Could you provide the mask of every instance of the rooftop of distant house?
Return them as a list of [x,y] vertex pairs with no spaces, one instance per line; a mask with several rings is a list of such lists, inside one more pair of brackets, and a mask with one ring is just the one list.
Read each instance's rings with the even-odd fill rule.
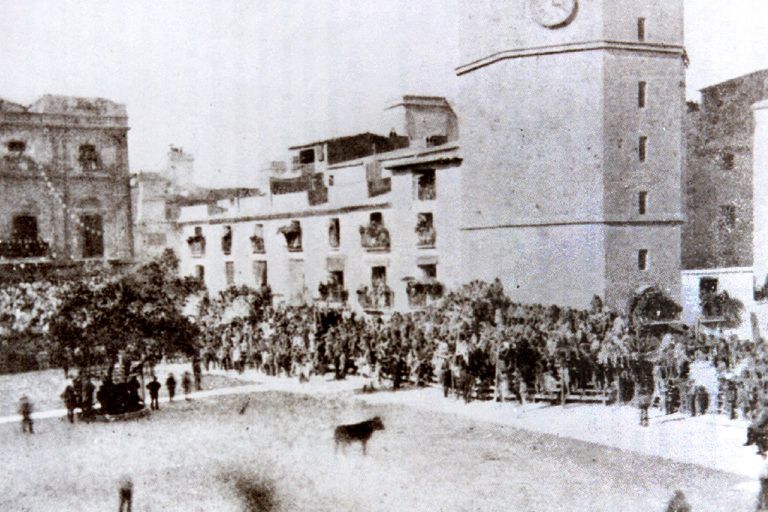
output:
[[713,89],[735,85],[735,83],[740,82],[746,81],[752,79],[758,78],[768,79],[768,69],[763,69],[752,72],[715,84],[700,89],[700,92],[704,93],[706,91]]

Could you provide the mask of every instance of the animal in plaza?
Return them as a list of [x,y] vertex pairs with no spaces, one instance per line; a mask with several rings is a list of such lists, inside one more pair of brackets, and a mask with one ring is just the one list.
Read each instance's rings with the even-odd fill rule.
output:
[[382,419],[378,416],[365,421],[353,424],[340,425],[336,427],[334,434],[335,452],[340,445],[344,447],[355,442],[360,442],[362,446],[362,451],[364,455],[366,454],[367,444],[375,431],[385,429]]

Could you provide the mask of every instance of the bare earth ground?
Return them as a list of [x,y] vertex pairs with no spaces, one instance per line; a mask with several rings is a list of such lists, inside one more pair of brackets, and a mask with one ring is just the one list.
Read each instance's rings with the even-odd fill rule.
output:
[[[379,510],[384,511],[662,511],[675,488],[684,490],[695,511],[754,511],[755,493],[737,489],[744,477],[558,437],[397,405],[374,405],[330,397],[319,398],[276,392],[265,392],[248,395],[214,397],[165,405],[148,419],[113,424],[69,425],[59,419],[37,421],[35,436],[22,436],[17,423],[0,425],[0,449],[5,477],[0,480],[0,511],[97,510],[117,509],[116,483],[122,474],[132,475],[135,485],[134,511],[201,511],[270,510],[269,506],[248,509],[237,489],[250,486],[262,505],[273,505],[272,510],[331,511]],[[335,424],[361,420],[377,414],[383,417],[387,430],[375,434],[367,457],[362,456],[358,445],[334,456],[332,434]],[[238,412],[248,399],[244,415]]]
[[[68,382],[60,368],[47,370],[14,374],[0,375],[0,407],[0,416],[15,414],[17,410],[18,401],[22,394],[26,394],[32,402],[36,411],[63,408],[64,405],[60,397]],[[161,399],[168,396],[163,383],[169,372],[173,372],[177,381],[177,394],[181,393],[180,378],[184,371],[191,371],[191,364],[165,364],[157,365],[156,370],[158,378],[163,385],[160,394]],[[205,390],[242,385],[248,383],[234,377],[226,375],[203,373],[202,386]],[[74,377],[76,373],[72,371],[69,377]]]

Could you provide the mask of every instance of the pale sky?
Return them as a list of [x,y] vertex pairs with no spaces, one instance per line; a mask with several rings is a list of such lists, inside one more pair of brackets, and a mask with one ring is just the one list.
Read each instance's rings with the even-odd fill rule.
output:
[[[162,169],[169,143],[181,146],[195,155],[195,181],[204,185],[249,185],[257,170],[271,160],[285,158],[287,146],[322,138],[375,129],[379,114],[389,101],[404,94],[432,94],[454,99],[457,87],[457,0],[130,0],[0,0],[0,97],[27,105],[45,93],[104,97],[127,105],[131,129],[129,139],[131,171]],[[691,61],[687,78],[689,99],[698,99],[698,89],[768,66],[768,0],[686,0],[686,44]]]

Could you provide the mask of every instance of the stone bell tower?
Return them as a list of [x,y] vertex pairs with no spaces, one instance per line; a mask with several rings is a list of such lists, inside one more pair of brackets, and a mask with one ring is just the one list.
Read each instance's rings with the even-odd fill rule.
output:
[[466,0],[461,2],[458,118],[463,159],[463,256],[466,279],[500,279],[516,300],[586,307],[594,294],[604,298],[610,306],[623,308],[638,287],[656,285],[678,300],[680,291],[680,226],[682,222],[683,116],[685,99],[683,29],[683,0]]

